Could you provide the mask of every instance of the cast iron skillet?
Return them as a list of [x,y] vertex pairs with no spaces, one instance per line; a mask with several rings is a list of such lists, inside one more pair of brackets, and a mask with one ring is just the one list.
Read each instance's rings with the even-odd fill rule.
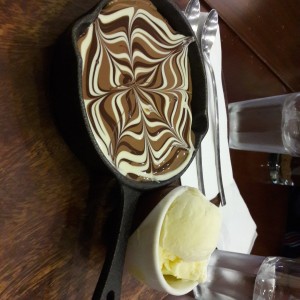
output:
[[[82,62],[77,46],[77,39],[96,18],[108,0],[100,0],[97,6],[74,23],[58,41],[54,67],[53,87],[56,119],[63,136],[75,154],[91,168],[101,172],[108,170],[118,179],[122,192],[122,196],[119,201],[118,213],[115,219],[117,223],[115,233],[112,239],[111,247],[108,252],[92,299],[120,299],[120,295],[124,258],[134,212],[139,197],[144,191],[154,189],[169,184],[180,177],[185,170],[165,181],[159,182],[138,182],[124,176],[108,162],[98,146],[89,125],[82,96],[82,80],[81,76]],[[189,44],[189,58],[191,67],[192,85],[192,112],[193,116],[192,129],[195,134],[195,148],[198,149],[208,127],[207,114],[207,88],[203,62],[198,41]],[[193,31],[181,12],[168,0],[151,0],[159,12],[166,18],[173,29],[187,36],[194,36]],[[189,164],[195,156],[195,152]]]

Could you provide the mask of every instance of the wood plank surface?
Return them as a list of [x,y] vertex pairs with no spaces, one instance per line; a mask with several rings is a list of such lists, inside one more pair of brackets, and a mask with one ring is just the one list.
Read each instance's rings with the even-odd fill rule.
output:
[[[98,278],[110,239],[104,235],[107,222],[115,204],[112,200],[112,193],[118,188],[114,178],[90,173],[68,148],[55,124],[51,108],[52,104],[49,87],[51,63],[53,56],[53,45],[62,32],[77,18],[96,4],[98,0],[76,1],[63,0],[33,1],[1,1],[0,8],[0,144],[0,299],[90,299]],[[123,283],[123,299],[160,299],[166,294],[155,292],[136,281],[125,272]]]
[[271,184],[268,168],[268,162],[269,154],[256,152],[231,150],[231,155],[234,177],[241,193],[253,218],[256,223],[258,236],[252,250],[252,254],[264,256],[278,256],[281,254],[282,244],[286,230],[286,226],[288,211],[288,199],[290,192],[290,187]]
[[220,21],[220,25],[222,52],[223,61],[222,59],[223,81],[226,99],[227,103],[270,96],[275,95],[289,93],[289,89],[269,68],[240,38],[221,18]]
[[282,82],[288,88],[292,91],[300,91],[300,59],[299,55],[300,43],[300,3],[296,0],[288,0],[284,1],[276,0],[230,0],[226,1],[212,0],[204,0],[209,6],[216,9],[223,20],[241,39],[266,65]]

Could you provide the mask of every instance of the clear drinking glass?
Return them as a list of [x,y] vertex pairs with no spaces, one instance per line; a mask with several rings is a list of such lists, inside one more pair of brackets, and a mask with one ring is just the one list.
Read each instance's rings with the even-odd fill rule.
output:
[[300,93],[289,94],[232,103],[228,105],[229,115],[229,142],[230,148],[234,149],[272,153],[289,154],[293,156],[300,156]]
[[265,257],[260,256],[229,252],[227,251],[215,250],[209,261],[208,272],[208,276],[206,282],[199,285],[194,290],[194,298],[201,300],[251,300],[253,295],[253,289],[256,275]]
[[260,268],[256,277],[253,296],[253,300],[282,300],[286,299],[291,300],[300,300],[300,263],[295,260],[287,258],[277,257],[267,257],[263,262]]

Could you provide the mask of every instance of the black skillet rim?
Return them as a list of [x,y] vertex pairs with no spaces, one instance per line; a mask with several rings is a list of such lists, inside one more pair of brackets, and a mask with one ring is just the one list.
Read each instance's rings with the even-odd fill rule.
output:
[[[82,96],[82,78],[81,74],[82,66],[82,60],[77,45],[78,38],[91,23],[95,20],[102,9],[111,0],[102,0],[92,9],[86,14],[75,22],[71,30],[72,45],[77,61],[77,82],[78,98],[80,101],[81,111],[87,132],[95,150],[105,164],[113,173],[121,183],[126,185],[134,189],[145,190],[156,188],[160,186],[166,185],[180,178],[189,166],[193,160],[204,136],[208,129],[207,102],[207,82],[203,58],[200,49],[200,45],[190,25],[181,11],[170,0],[151,0],[158,11],[169,23],[173,29],[182,34],[187,35],[194,36],[195,40],[189,47],[189,55],[192,79],[192,101],[191,99],[192,110],[199,110],[195,118],[193,114],[192,126],[196,139],[195,146],[195,150],[187,166],[180,172],[167,180],[161,181],[137,181],[123,175],[111,164],[103,154],[97,143],[90,127]],[[201,99],[196,102],[193,97],[198,95]],[[201,88],[196,95],[195,88]],[[196,105],[194,109],[192,105]],[[190,55],[193,55],[191,60]]]

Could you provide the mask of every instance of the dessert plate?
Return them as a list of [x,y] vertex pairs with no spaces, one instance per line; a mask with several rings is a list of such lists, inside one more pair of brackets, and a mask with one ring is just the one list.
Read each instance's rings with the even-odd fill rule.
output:
[[119,170],[108,161],[107,157],[101,150],[90,125],[83,98],[82,73],[82,59],[77,45],[78,40],[96,18],[109,1],[105,0],[99,2],[97,6],[74,23],[58,41],[55,56],[53,84],[55,107],[55,113],[58,126],[63,136],[75,154],[90,168],[102,172],[110,171],[118,179],[123,193],[119,201],[118,211],[115,220],[115,235],[111,237],[111,245],[107,252],[106,258],[92,299],[120,299],[120,294],[124,259],[133,216],[137,202],[141,194],[145,191],[161,187],[179,179],[193,159],[208,128],[207,111],[207,88],[204,67],[199,45],[189,24],[182,13],[171,1],[153,0],[152,3],[175,31],[184,35],[194,37],[194,41],[188,47],[188,55],[191,70],[192,92],[191,108],[192,114],[192,130],[195,136],[194,146],[195,150],[185,168],[167,180],[157,181],[139,181],[123,175]]

